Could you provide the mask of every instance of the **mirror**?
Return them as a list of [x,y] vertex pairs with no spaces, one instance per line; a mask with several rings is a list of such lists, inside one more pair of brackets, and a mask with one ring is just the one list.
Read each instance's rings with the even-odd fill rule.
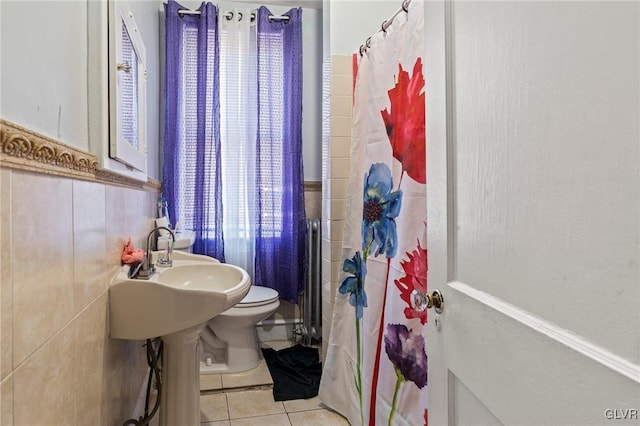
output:
[[146,82],[147,78],[146,53],[140,32],[127,2],[120,0],[88,1],[87,6],[88,58],[89,148],[96,156],[103,171],[120,175],[139,181],[147,182],[147,153]]
[[140,171],[146,172],[146,74],[146,53],[144,45],[133,15],[126,1],[110,0],[109,5],[109,74],[110,145],[109,156],[116,160]]

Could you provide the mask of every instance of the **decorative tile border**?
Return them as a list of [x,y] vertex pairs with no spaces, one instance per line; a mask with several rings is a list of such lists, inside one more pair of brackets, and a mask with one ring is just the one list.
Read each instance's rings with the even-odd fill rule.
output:
[[98,167],[98,162],[95,155],[0,118],[0,166],[39,173],[97,181],[155,191],[161,189],[161,183],[150,178],[146,183],[131,179]]
[[305,181],[304,184],[304,191],[318,191],[318,192],[322,191],[322,182],[320,181]]
[[151,178],[147,178],[147,182],[142,182],[113,172],[105,169],[97,169],[95,175],[96,180],[111,184],[143,189],[151,191],[161,191],[162,183]]
[[50,138],[2,119],[0,119],[0,165],[8,167],[50,174],[74,177],[89,178],[94,177],[98,164],[96,157],[89,153]]

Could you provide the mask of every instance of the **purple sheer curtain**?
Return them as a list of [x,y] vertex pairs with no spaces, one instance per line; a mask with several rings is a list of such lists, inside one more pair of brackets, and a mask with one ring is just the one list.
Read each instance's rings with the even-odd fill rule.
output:
[[194,252],[211,256],[224,262],[224,248],[222,228],[221,179],[219,112],[219,103],[217,7],[210,3],[202,3],[199,9],[201,15],[180,15],[178,11],[186,8],[172,0],[165,5],[166,27],[166,75],[165,98],[164,178],[163,187],[169,206],[170,217],[175,223],[180,222],[182,228],[193,230],[196,235]]
[[289,17],[289,21],[269,19],[270,12],[264,5],[258,12],[258,126],[256,186],[257,190],[257,226],[255,268],[255,284],[275,288],[283,299],[296,304],[303,287],[306,266],[304,190],[302,158],[302,29],[301,24],[302,12],[301,8],[292,9],[283,15]]

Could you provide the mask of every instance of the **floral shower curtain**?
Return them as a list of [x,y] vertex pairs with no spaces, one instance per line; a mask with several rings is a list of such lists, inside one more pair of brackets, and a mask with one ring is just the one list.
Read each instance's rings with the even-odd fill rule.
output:
[[415,292],[426,293],[427,265],[426,232],[425,83],[423,73],[423,6],[415,1],[409,5],[408,13],[399,14],[386,33],[377,33],[371,47],[359,58],[354,97],[351,157],[352,166],[342,252],[343,264],[339,290],[336,297],[329,344],[320,389],[320,397],[325,404],[346,416],[352,425],[427,425],[427,401],[426,308],[412,303]]

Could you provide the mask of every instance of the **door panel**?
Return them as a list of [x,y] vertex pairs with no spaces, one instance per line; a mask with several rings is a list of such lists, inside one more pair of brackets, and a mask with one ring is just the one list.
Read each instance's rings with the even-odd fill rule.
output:
[[[508,2],[454,2],[453,17],[456,145],[455,170],[457,279],[485,291],[572,330],[639,363],[640,334],[629,328],[628,311],[639,308],[640,286],[618,286],[611,282],[638,283],[638,234],[640,215],[638,118],[639,70],[638,3],[608,2],[550,2],[538,3]],[[607,315],[593,315],[602,309],[600,298],[583,296],[598,293],[609,287]],[[563,308],[580,301],[581,309],[567,314]],[[540,292],[554,295],[545,303],[539,303]],[[611,329],[623,326],[628,333],[611,333]]]
[[[425,71],[427,86],[427,186],[429,271],[428,287],[442,290],[446,304],[437,327],[430,312],[427,334],[429,363],[429,424],[455,424],[604,424],[611,418],[640,425],[640,220],[640,3],[634,2],[445,2],[425,1]],[[479,423],[465,423],[475,417]]]
[[523,424],[538,425],[577,425],[600,424],[605,422],[604,411],[609,408],[637,408],[640,394],[637,365],[625,360],[571,332],[490,295],[460,282],[452,282],[448,284],[447,314],[442,323],[445,336],[446,361],[450,371],[505,425]]
[[449,373],[448,377],[449,383],[449,397],[451,402],[450,415],[450,424],[457,426],[466,426],[470,425],[479,426],[501,426],[502,424],[487,408],[453,373]]

